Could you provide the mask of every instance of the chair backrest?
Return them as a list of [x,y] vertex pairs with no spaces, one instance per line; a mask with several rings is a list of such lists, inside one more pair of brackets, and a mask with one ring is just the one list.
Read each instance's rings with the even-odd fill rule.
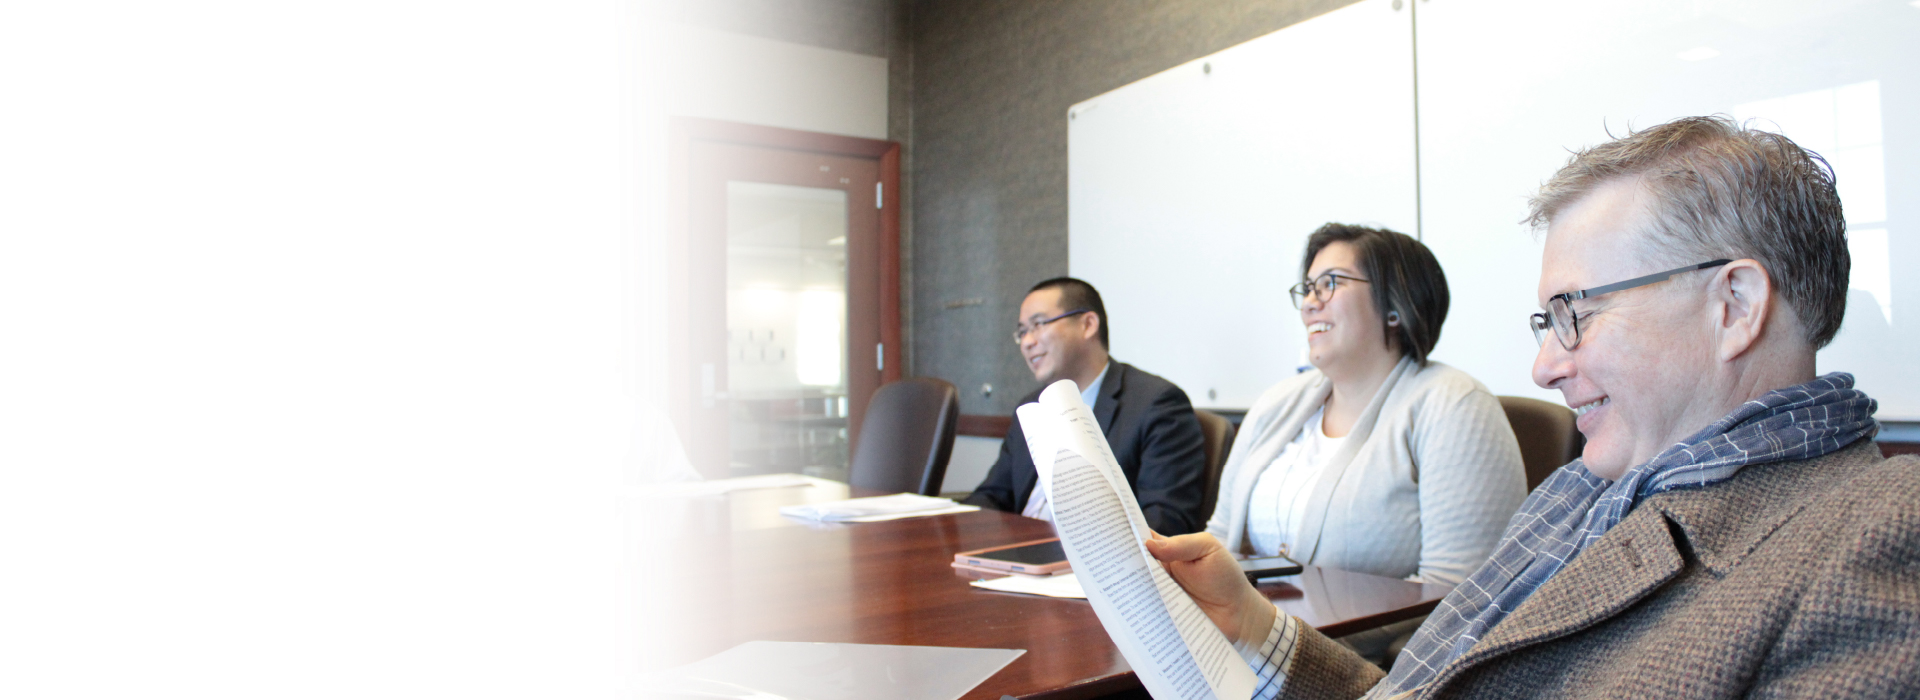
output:
[[911,492],[926,495],[938,495],[953,448],[959,415],[958,392],[952,384],[940,379],[917,377],[886,383],[876,391],[869,403],[850,465],[849,482],[851,486],[891,492]]
[[1573,411],[1563,406],[1535,399],[1500,395],[1500,401],[1519,444],[1526,474],[1528,491],[1532,490],[1559,468],[1579,457],[1584,447],[1584,439],[1577,429]]
[[1195,413],[1202,431],[1207,473],[1201,513],[1202,523],[1212,515],[1216,505],[1223,468],[1236,432],[1235,426],[1225,417],[1206,410],[1196,409]]

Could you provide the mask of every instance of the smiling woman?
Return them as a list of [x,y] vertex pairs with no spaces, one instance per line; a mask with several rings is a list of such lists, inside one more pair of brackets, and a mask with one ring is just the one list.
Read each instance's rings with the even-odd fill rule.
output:
[[[1496,397],[1469,375],[1426,358],[1438,338],[1450,303],[1445,275],[1430,251],[1416,239],[1394,231],[1328,223],[1309,237],[1301,270],[1303,281],[1290,290],[1306,331],[1312,369],[1272,386],[1249,411],[1223,472],[1221,495],[1207,529],[1235,552],[1268,556],[1284,554],[1304,563],[1436,583],[1457,584],[1486,560],[1507,521],[1526,494],[1519,448]],[[1351,641],[1364,655],[1380,657],[1394,638],[1418,625],[1417,620]]]

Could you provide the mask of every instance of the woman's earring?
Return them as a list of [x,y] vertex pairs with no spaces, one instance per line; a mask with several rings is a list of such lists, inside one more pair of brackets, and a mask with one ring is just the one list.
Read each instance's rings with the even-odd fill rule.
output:
[[1400,321],[1400,317],[1397,311],[1390,310],[1386,315],[1387,323],[1390,326],[1397,326]]

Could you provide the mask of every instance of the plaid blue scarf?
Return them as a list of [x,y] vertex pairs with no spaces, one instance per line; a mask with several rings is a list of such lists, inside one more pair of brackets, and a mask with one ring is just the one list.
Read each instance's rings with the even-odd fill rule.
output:
[[1591,474],[1579,459],[1555,472],[1526,499],[1488,561],[1444,599],[1397,659],[1387,680],[1374,689],[1374,695],[1396,694],[1421,687],[1449,662],[1460,656],[1576,556],[1616,525],[1640,502],[1652,495],[1676,489],[1703,486],[1727,479],[1744,466],[1817,458],[1876,433],[1875,401],[1856,389],[1851,374],[1833,373],[1801,385],[1779,390],[1744,404],[1730,414],[1611,482]]

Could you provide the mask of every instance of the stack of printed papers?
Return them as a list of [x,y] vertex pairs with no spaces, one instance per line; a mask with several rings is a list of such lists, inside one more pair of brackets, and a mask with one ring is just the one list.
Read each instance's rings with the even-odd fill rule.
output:
[[908,493],[887,496],[860,498],[837,501],[785,506],[780,509],[781,515],[826,522],[867,522],[978,511],[978,506],[961,505],[948,498],[932,497]]

